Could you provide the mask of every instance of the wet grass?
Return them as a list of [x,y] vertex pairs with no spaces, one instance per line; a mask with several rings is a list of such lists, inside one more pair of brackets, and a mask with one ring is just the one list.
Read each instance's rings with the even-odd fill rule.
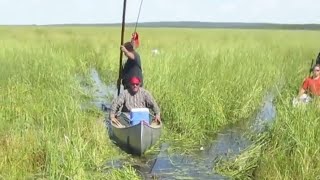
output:
[[[217,168],[220,172],[236,179],[318,179],[320,176],[319,159],[316,154],[319,152],[319,127],[319,101],[317,100],[307,106],[297,107],[292,107],[292,100],[296,96],[304,78],[308,75],[311,58],[314,58],[318,51],[315,50],[314,56],[307,60],[303,56],[304,53],[308,52],[316,47],[311,39],[306,38],[300,41],[306,44],[305,46],[295,44],[301,48],[295,50],[293,57],[297,60],[290,61],[286,64],[282,75],[284,83],[279,92],[275,92],[277,97],[274,102],[277,112],[277,114],[273,124],[268,128],[266,132],[251,137],[254,144],[246,149],[242,154],[227,161],[221,161]],[[309,33],[305,32],[307,38]]]
[[318,155],[320,150],[318,144],[320,143],[319,116],[319,101],[316,101],[308,106],[297,108],[292,107],[292,99],[297,93],[297,87],[293,88],[292,84],[300,85],[304,76],[306,71],[302,73],[295,73],[293,70],[289,72],[294,76],[288,76],[287,81],[288,83],[279,97],[276,102],[277,103],[278,113],[276,121],[271,131],[271,134],[269,138],[270,143],[267,144],[262,152],[260,165],[255,174],[257,178],[278,179],[320,179],[320,160]]
[[[274,131],[277,136],[273,137],[269,146],[262,156],[262,162],[271,166],[259,166],[257,176],[266,174],[286,178],[306,175],[310,177],[318,172],[315,160],[317,136],[316,108],[313,113],[307,112],[311,119],[308,127],[300,126],[306,116],[300,110],[290,111],[289,100],[301,77],[309,62],[303,61],[315,56],[318,33],[310,31],[219,30],[189,29],[140,29],[142,45],[139,50],[141,56],[145,79],[145,87],[150,90],[161,106],[165,130],[162,140],[182,142],[181,150],[203,144],[219,130],[241,120],[248,119],[260,104],[267,90],[282,77],[289,79],[289,91],[279,98],[279,111]],[[80,75],[87,76],[91,67],[97,69],[106,83],[116,83],[119,60],[119,28],[67,27],[0,27],[1,46],[0,55],[0,124],[0,176],[5,179],[37,178],[56,179],[93,179],[97,178],[116,179],[127,177],[131,179],[140,178],[129,165],[122,170],[117,170],[106,173],[98,169],[107,161],[124,155],[109,140],[101,119],[103,113],[96,111],[82,111],[80,105],[84,96],[75,76]],[[150,51],[154,48],[159,49],[160,54],[154,57]],[[296,163],[282,163],[285,157],[290,157]],[[308,132],[307,137],[302,137],[302,133],[308,128],[314,129]],[[270,153],[278,160],[271,162]],[[294,153],[290,154],[286,151],[290,146]],[[130,29],[126,33],[127,39],[131,33]],[[297,71],[301,73],[292,76]],[[292,162],[288,158],[286,162]]]

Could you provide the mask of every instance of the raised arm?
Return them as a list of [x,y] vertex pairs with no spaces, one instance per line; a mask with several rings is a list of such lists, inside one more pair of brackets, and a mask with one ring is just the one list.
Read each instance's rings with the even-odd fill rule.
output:
[[132,52],[128,51],[125,47],[126,46],[121,46],[121,49],[124,54],[130,59],[128,60],[135,60],[135,54]]

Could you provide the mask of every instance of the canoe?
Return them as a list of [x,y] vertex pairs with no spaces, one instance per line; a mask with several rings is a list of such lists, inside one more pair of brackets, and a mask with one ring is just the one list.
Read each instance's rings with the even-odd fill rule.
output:
[[128,153],[141,156],[142,155],[159,140],[161,135],[162,123],[156,123],[154,122],[149,125],[149,124],[144,121],[142,121],[139,123],[135,125],[128,127],[123,127],[121,128],[116,125],[109,120],[109,133],[110,139],[114,141],[120,148]]

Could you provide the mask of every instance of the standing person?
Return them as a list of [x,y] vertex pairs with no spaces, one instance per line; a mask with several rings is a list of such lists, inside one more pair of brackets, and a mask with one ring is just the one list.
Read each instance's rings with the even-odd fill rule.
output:
[[111,110],[109,114],[109,117],[111,121],[121,127],[125,126],[126,127],[130,126],[130,121],[128,117],[128,116],[130,112],[133,108],[148,108],[152,110],[154,112],[155,116],[154,120],[157,122],[161,122],[160,115],[160,109],[158,105],[151,94],[146,90],[144,88],[140,87],[140,79],[137,77],[132,77],[130,80],[130,85],[129,89],[124,90],[120,95],[114,99],[111,106]]
[[122,83],[124,87],[124,89],[128,89],[130,84],[129,85],[129,80],[133,77],[138,77],[141,81],[140,85],[142,88],[143,84],[143,76],[142,72],[140,55],[135,51],[133,46],[131,42],[126,42],[125,44],[120,47],[122,51],[128,59],[124,65],[124,67],[122,73]]

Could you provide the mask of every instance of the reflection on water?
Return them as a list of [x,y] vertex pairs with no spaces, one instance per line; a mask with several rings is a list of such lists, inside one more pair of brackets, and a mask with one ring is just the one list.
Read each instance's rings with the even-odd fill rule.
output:
[[[158,154],[153,154],[142,157],[132,157],[129,159],[120,159],[108,162],[106,166],[110,168],[120,168],[125,164],[129,164],[139,172],[144,179],[230,179],[215,173],[214,168],[215,164],[221,159],[240,154],[242,150],[248,147],[251,143],[245,136],[250,127],[257,133],[263,132],[267,124],[273,121],[276,115],[276,111],[273,104],[274,92],[270,91],[265,97],[263,105],[254,118],[249,126],[245,127],[240,123],[225,129],[219,133],[217,135],[213,141],[203,148],[204,149],[189,155],[174,154],[168,152],[169,147],[174,147],[174,144],[162,143],[161,148]],[[103,111],[110,106],[110,101],[105,97],[115,97],[117,90],[115,86],[106,86],[100,79],[96,70],[92,69],[90,74],[93,84],[94,91],[93,96],[93,102],[98,108],[102,108]]]
[[168,148],[168,144],[162,144],[162,148],[153,165],[150,169],[149,174],[153,176],[160,177],[160,179],[170,179],[178,177],[184,179],[190,178],[203,179],[230,179],[214,172],[214,168],[215,164],[221,159],[225,157],[228,157],[239,154],[241,151],[250,145],[250,142],[245,138],[243,129],[235,127],[231,127],[218,134],[215,140],[212,142],[202,150],[199,149],[198,151],[191,155],[169,154],[167,150]]
[[101,79],[100,80],[99,74],[96,69],[90,69],[90,85],[83,86],[83,89],[86,94],[92,96],[92,99],[84,105],[82,105],[83,110],[84,109],[88,108],[93,105],[101,110],[105,110],[109,108],[111,104],[110,104],[112,99],[117,96],[117,89],[115,85],[105,85]]
[[[167,150],[163,148],[158,156],[156,157],[155,162],[151,168],[149,173],[151,177],[156,177],[160,179],[171,179],[175,178],[184,179],[194,178],[199,179],[229,179],[227,178],[215,173],[213,169],[213,163],[215,159],[215,153],[211,154],[211,151],[204,151],[201,153],[196,153],[192,155],[187,155],[169,154]],[[162,144],[162,146],[168,148],[168,144]]]
[[[239,123],[220,132],[212,142],[208,146],[192,155],[188,156],[182,155],[170,155],[166,150],[169,146],[166,144],[161,144],[166,148],[162,148],[160,154],[156,158],[155,162],[151,168],[149,174],[153,176],[160,177],[160,179],[171,179],[174,177],[179,177],[183,179],[187,178],[206,179],[229,179],[214,172],[214,167],[218,160],[238,155],[252,143],[246,136],[248,129],[244,127]],[[265,126],[265,123],[271,122],[275,117],[276,113],[275,108],[272,102],[274,97],[272,94],[268,94],[265,98],[264,103],[257,115],[253,120],[251,127],[257,132],[262,132]]]
[[276,115],[276,110],[274,105],[273,104],[274,94],[268,93],[270,94],[267,94],[264,100],[264,104],[260,111],[258,113],[255,119],[252,124],[252,129],[257,133],[263,132],[268,125],[275,119]]
[[111,85],[107,86],[102,82],[97,71],[95,69],[91,69],[90,73],[90,77],[91,77],[93,84],[94,89],[95,87],[94,94],[93,103],[98,107],[103,109],[110,106],[110,100],[108,103],[108,99],[115,97],[117,94],[117,89],[115,85]]

